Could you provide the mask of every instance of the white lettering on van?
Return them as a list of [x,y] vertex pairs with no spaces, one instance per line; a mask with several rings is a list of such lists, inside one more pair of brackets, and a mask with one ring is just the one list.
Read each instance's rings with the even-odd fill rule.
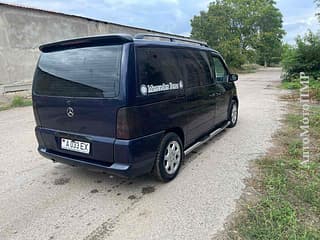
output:
[[142,84],[140,87],[140,91],[142,95],[146,95],[151,93],[164,92],[162,91],[176,90],[183,89],[183,83],[181,79],[179,83],[174,83],[170,82],[168,83],[164,83],[160,85],[156,85],[150,84],[152,85],[146,85]]

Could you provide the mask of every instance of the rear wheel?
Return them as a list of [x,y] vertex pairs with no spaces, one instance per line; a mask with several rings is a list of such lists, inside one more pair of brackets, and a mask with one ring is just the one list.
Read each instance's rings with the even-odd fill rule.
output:
[[178,135],[174,133],[167,133],[163,138],[160,145],[159,150],[157,154],[153,170],[153,174],[157,179],[161,181],[166,182],[170,181],[175,178],[179,171],[183,158],[183,147],[182,142]]
[[231,128],[235,127],[237,123],[238,119],[238,103],[234,100],[232,100],[230,108],[228,120],[230,123],[231,124],[227,127]]

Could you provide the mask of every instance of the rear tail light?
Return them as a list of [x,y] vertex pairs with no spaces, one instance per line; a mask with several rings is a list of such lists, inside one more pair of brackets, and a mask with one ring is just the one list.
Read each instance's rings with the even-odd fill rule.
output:
[[130,108],[124,107],[126,108],[121,108],[118,110],[117,117],[117,132],[116,134],[118,139],[125,139],[125,140],[134,138],[138,137],[141,130],[141,126],[139,123],[135,113],[135,109],[134,108]]

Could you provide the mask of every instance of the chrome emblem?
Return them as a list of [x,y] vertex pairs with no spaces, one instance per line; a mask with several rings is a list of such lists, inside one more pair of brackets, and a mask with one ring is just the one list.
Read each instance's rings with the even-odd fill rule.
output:
[[66,113],[68,117],[72,118],[74,115],[74,109],[72,107],[68,107]]

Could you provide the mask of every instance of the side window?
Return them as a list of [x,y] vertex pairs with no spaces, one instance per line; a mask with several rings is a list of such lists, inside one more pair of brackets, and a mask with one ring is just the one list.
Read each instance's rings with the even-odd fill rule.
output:
[[206,52],[202,51],[192,50],[180,49],[179,51],[178,49],[179,55],[179,60],[180,64],[179,64],[182,69],[183,75],[186,85],[186,87],[194,87],[198,86],[211,84],[213,82],[212,79],[209,64],[209,60],[207,55]]
[[178,66],[177,55],[174,49],[168,48],[159,48],[141,47],[137,49],[137,55],[138,77],[138,91],[140,95],[145,95],[162,92],[172,92],[172,90],[176,90],[183,89],[183,84],[180,70]]
[[220,58],[216,57],[213,57],[214,66],[216,78],[217,81],[222,82],[227,81],[228,73],[225,67]]

